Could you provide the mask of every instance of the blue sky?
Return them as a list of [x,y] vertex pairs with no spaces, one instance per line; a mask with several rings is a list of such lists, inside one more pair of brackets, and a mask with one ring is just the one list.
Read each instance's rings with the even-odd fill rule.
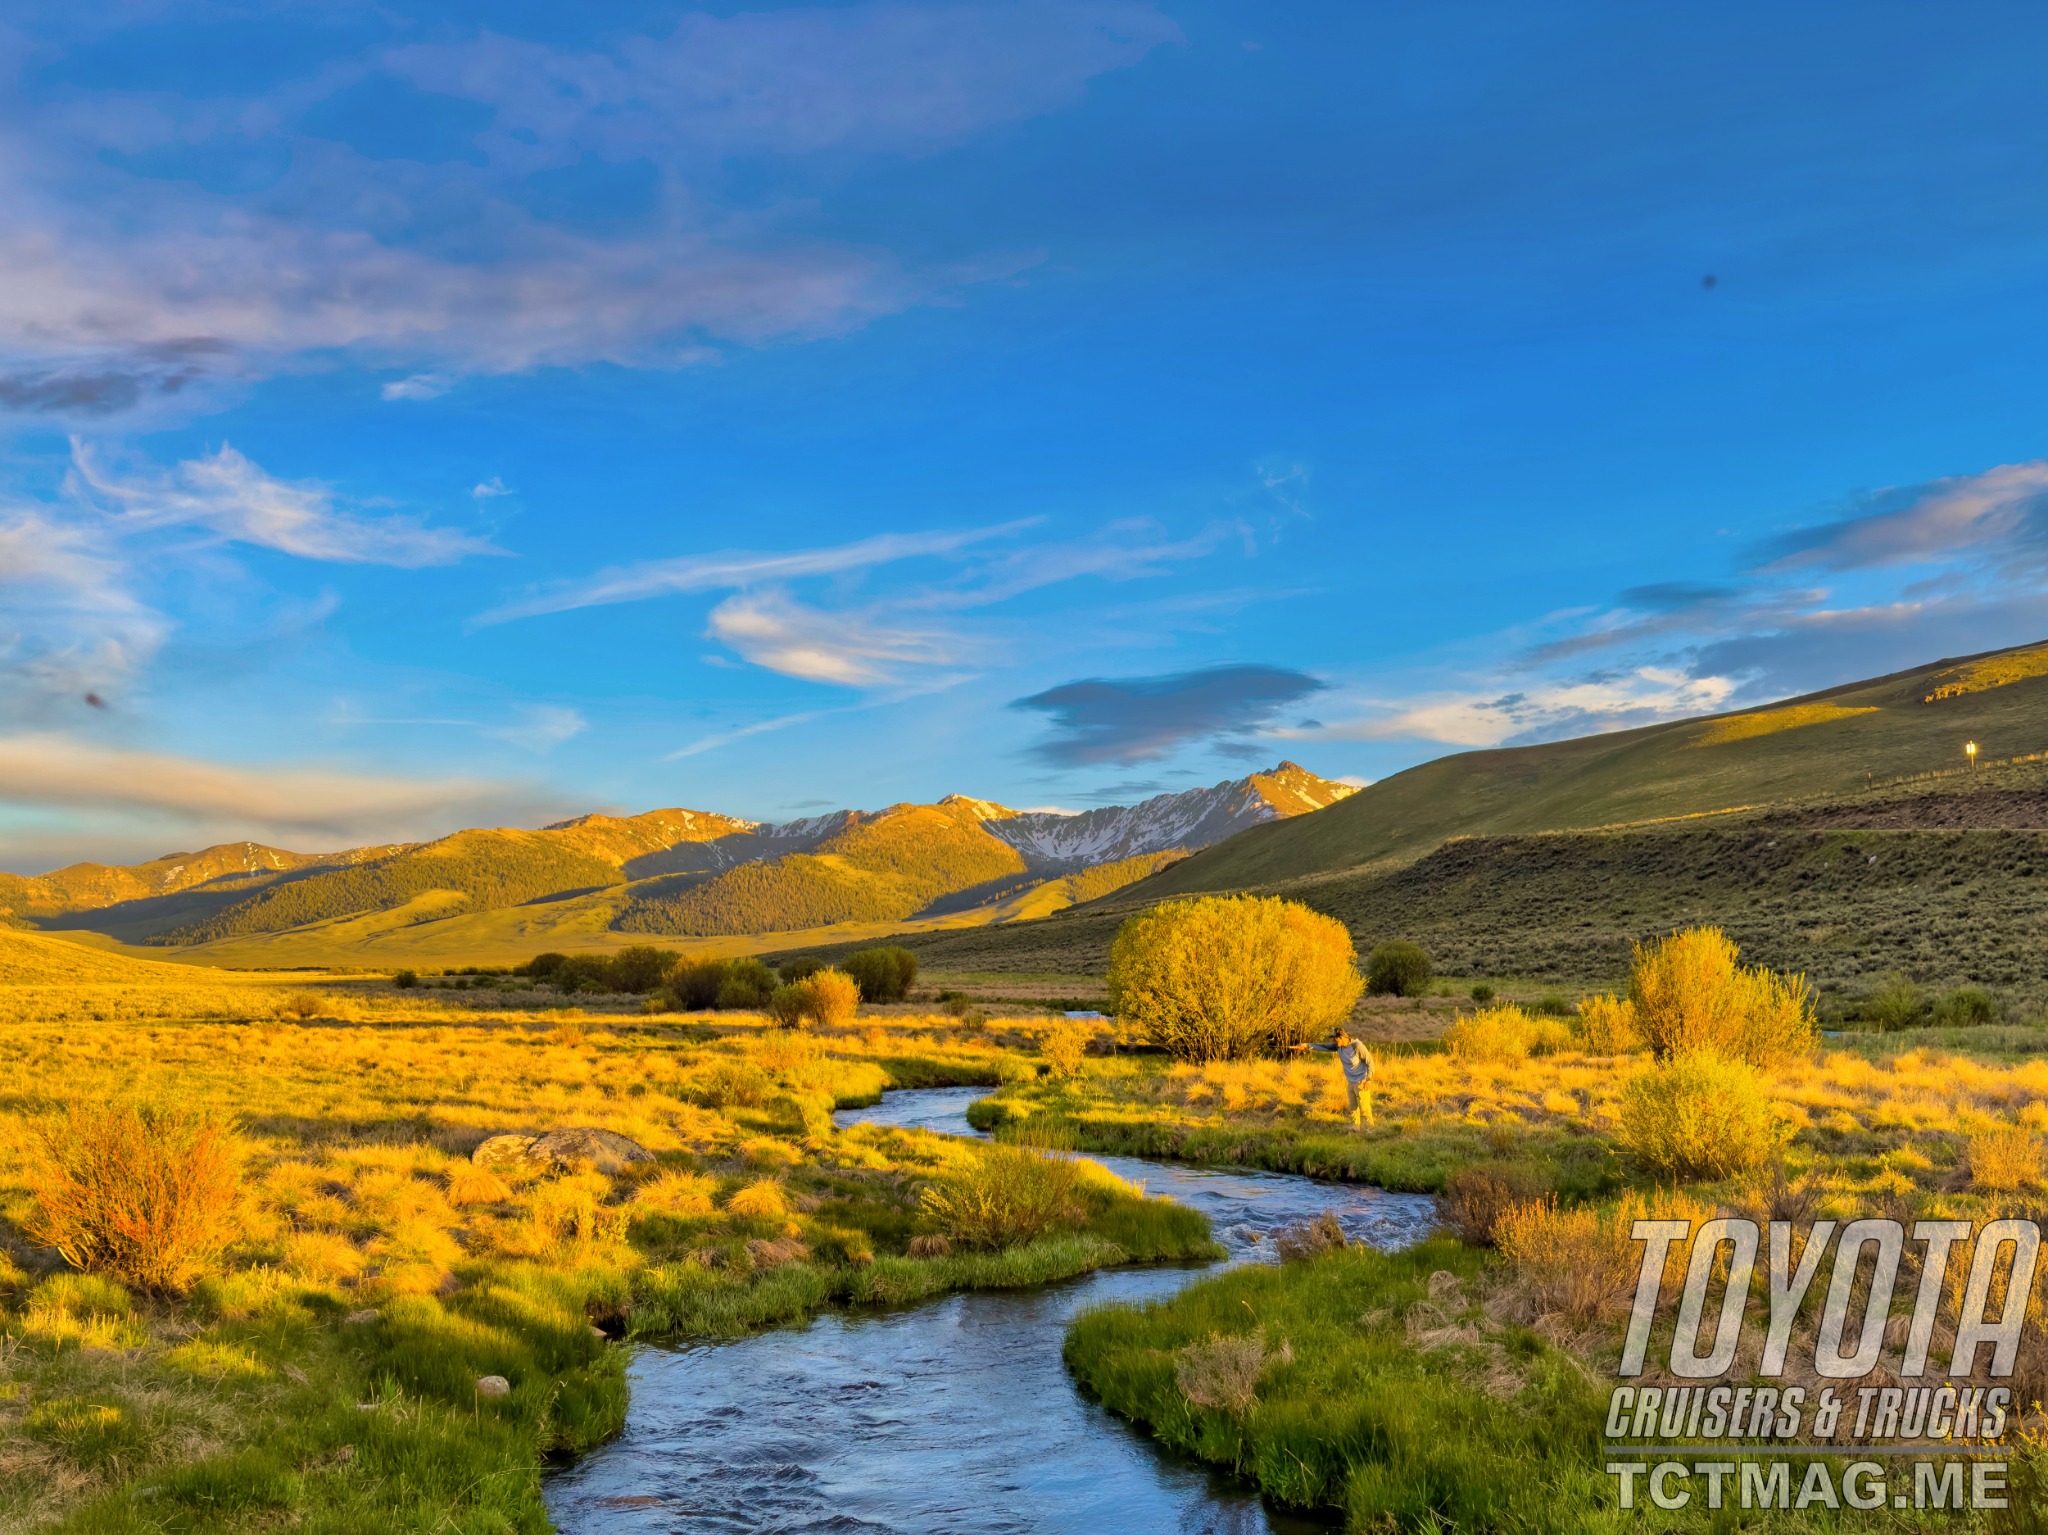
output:
[[309,849],[605,809],[684,805],[767,819],[965,792],[1022,806],[1085,807],[1232,777],[1287,755],[1329,775],[1374,778],[1445,751],[1616,727],[1791,693],[2048,634],[2048,110],[2037,82],[2048,18],[2038,7],[1074,3],[721,7],[298,3],[77,7],[29,2],[0,25],[0,867],[140,856],[246,835]]

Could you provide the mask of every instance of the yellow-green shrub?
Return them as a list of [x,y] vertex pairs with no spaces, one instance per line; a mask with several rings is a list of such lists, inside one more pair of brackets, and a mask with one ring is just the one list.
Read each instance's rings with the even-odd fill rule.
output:
[[828,968],[817,971],[777,990],[769,1000],[768,1008],[772,1016],[787,1028],[812,1024],[835,1026],[851,1021],[856,1015],[860,998],[859,986],[851,977],[840,971]]
[[1998,1124],[1968,1136],[1968,1169],[1973,1187],[1991,1192],[2018,1192],[2033,1189],[2043,1181],[2044,1146],[2041,1137],[2020,1124]]
[[1782,977],[1764,968],[1740,966],[1737,946],[1715,927],[1685,930],[1635,952],[1629,999],[1646,1042],[1660,1058],[1708,1051],[1763,1067],[1812,1050],[1817,1042],[1811,998],[1803,976]]
[[1619,1109],[1619,1144],[1632,1159],[1654,1175],[1688,1179],[1718,1179],[1755,1168],[1776,1155],[1788,1137],[1788,1126],[1770,1101],[1756,1072],[1745,1064],[1706,1050],[1676,1056],[1640,1074],[1625,1087]]
[[1531,1016],[1511,1003],[1481,1009],[1458,1019],[1444,1034],[1446,1050],[1461,1061],[1513,1063],[1527,1059],[1532,1054],[1550,1054],[1570,1043],[1570,1030],[1558,1019]]
[[1604,993],[1584,998],[1580,1003],[1575,1028],[1583,1047],[1589,1054],[1604,1055],[1630,1053],[1644,1048],[1646,1043],[1633,1002]]
[[1230,896],[1171,902],[1125,921],[1112,946],[1108,979],[1112,1007],[1120,1018],[1175,1055],[1194,1061],[1239,1059],[1330,1032],[1348,1018],[1362,990],[1350,935],[1341,923],[1298,904],[1274,898]]
[[1084,1213],[1078,1195],[1081,1167],[1069,1156],[1015,1144],[996,1144],[983,1147],[977,1161],[925,1189],[921,1206],[953,1243],[980,1248],[1001,1248],[1031,1240],[1051,1230],[1077,1223]]
[[1041,1053],[1055,1077],[1070,1078],[1079,1073],[1085,1059],[1090,1036],[1088,1030],[1072,1020],[1064,1019],[1052,1026],[1041,1043]]

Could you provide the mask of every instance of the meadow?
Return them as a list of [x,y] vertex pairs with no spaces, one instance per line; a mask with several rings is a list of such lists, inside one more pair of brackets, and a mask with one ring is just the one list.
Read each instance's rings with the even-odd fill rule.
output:
[[[1283,1263],[1203,1278],[1156,1306],[1084,1314],[1065,1345],[1078,1384],[1176,1449],[1228,1467],[1285,1503],[1339,1512],[1353,1530],[1717,1528],[1701,1514],[1621,1514],[1596,1461],[1626,1295],[1633,1213],[1984,1218],[2039,1203],[2048,1169],[2048,1032],[2010,1023],[1852,1033],[1775,1052],[1761,1069],[1767,1155],[1709,1174],[1647,1168],[1631,1105],[1659,1068],[1599,1005],[1554,996],[1480,1007],[1441,981],[1427,998],[1366,997],[1353,1025],[1377,1041],[1374,1124],[1355,1131],[1328,1057],[1174,1060],[1117,1025],[952,1000],[867,1008],[845,1025],[788,1031],[751,1012],[678,1014],[640,997],[542,991],[515,975],[451,974],[406,989],[372,976],[243,974],[143,963],[46,937],[0,932],[0,1058],[9,1072],[0,1181],[6,1267],[0,1271],[0,1529],[545,1530],[540,1469],[616,1433],[627,1409],[621,1340],[731,1336],[837,1305],[903,1304],[959,1288],[1037,1283],[1109,1264],[1210,1254],[1204,1223],[1045,1146],[1265,1167],[1441,1194],[1446,1230],[1415,1250],[1385,1256],[1311,1230],[1289,1235]],[[37,1131],[66,1134],[69,1108],[101,1101],[157,1103],[229,1127],[242,1192],[222,1244],[180,1294],[79,1274],[34,1242]],[[986,1086],[971,1116],[1003,1142],[983,1146],[887,1127],[832,1128],[831,1111],[899,1086]],[[471,1154],[491,1136],[571,1126],[617,1131],[654,1153],[645,1163],[480,1166]],[[1783,1515],[1784,1528],[1917,1528],[1913,1516]],[[2048,1345],[2035,1330],[2020,1372],[2031,1402],[2048,1386]],[[1101,981],[1054,973],[1047,990]]]
[[[1263,1166],[1440,1193],[1445,1232],[1413,1251],[1388,1256],[1309,1233],[1279,1265],[1200,1280],[1163,1303],[1087,1313],[1070,1330],[1065,1358],[1083,1387],[1175,1448],[1233,1469],[1285,1503],[1341,1511],[1349,1529],[1601,1530],[1730,1528],[1701,1510],[1621,1512],[1600,1465],[1601,1426],[1637,1272],[1630,1224],[1642,1215],[1702,1222],[1717,1213],[1800,1222],[1873,1216],[1982,1222],[2039,1208],[2048,1171],[2048,1041],[2037,1028],[1987,1026],[1850,1034],[1786,1052],[1753,1074],[1738,1065],[1705,1105],[1736,1120],[1688,1124],[1696,1166],[1673,1173],[1669,1145],[1685,1115],[1643,1115],[1649,1087],[1704,1069],[1682,1054],[1666,1066],[1597,1038],[1602,1004],[1588,1004],[1577,1023],[1500,1008],[1467,1012],[1438,1040],[1381,1047],[1373,1128],[1351,1131],[1338,1074],[1326,1059],[1183,1062],[1127,1053],[1086,1055],[1068,1077],[1010,1084],[974,1109],[981,1124],[1045,1122],[1083,1147]],[[2013,1510],[1976,1517],[1992,1531],[2038,1528],[2043,1412],[2048,1365],[2038,1278],[2014,1384],[2023,1412]],[[1956,1515],[1811,1511],[1776,1516],[1772,1528],[1949,1528]],[[1668,1285],[1656,1335],[1667,1345],[1675,1326],[1676,1284]],[[1903,1338],[1911,1275],[1889,1325]],[[1754,1120],[1739,1119],[1749,1082],[1759,1091]],[[1794,1335],[1810,1350],[1817,1319],[1806,1315]],[[1690,1253],[1681,1243],[1669,1270],[1681,1273]],[[1645,1382],[1674,1385],[1654,1364]]]
[[[1072,1160],[890,1128],[832,1129],[831,1110],[897,1086],[1000,1082],[1035,1073],[1045,1019],[885,1012],[836,1030],[782,1031],[755,1014],[648,1014],[639,998],[559,997],[497,982],[399,991],[381,978],[253,976],[149,966],[44,938],[0,932],[0,1057],[8,1082],[0,1147],[0,1528],[74,1530],[546,1530],[538,1483],[545,1458],[584,1450],[619,1429],[627,1401],[619,1339],[729,1335],[836,1305],[899,1304],[955,1288],[1042,1282],[1111,1263],[1209,1254],[1204,1222]],[[229,1228],[190,1286],[161,1294],[75,1271],[34,1241],[40,1140],[78,1134],[71,1110],[100,1103],[145,1103],[226,1127],[240,1185]],[[490,1136],[575,1126],[617,1131],[654,1153],[648,1162],[479,1165],[469,1154]]]

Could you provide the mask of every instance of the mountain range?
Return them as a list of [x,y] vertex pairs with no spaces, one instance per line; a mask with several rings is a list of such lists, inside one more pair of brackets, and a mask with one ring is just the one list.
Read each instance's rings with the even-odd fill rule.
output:
[[701,939],[937,921],[957,926],[1035,916],[1100,897],[1247,827],[1336,804],[1355,790],[1283,761],[1271,771],[1141,802],[1072,814],[1015,810],[967,796],[769,824],[684,808],[623,817],[593,814],[538,829],[467,829],[427,842],[307,855],[244,841],[128,866],[77,864],[36,878],[0,874],[0,920],[58,930],[81,930],[212,959],[229,948],[239,964],[449,948],[590,941],[606,934]]
[[1541,978],[1562,985],[1612,985],[1625,978],[1632,944],[1689,924],[1722,925],[1753,960],[1811,977],[1829,1006],[1844,1005],[1896,971],[1928,987],[1985,987],[2020,1015],[2048,1014],[2048,643],[1932,662],[1928,665],[1735,712],[1553,742],[1448,755],[1385,778],[1315,815],[1263,823],[1179,861],[1144,882],[1043,922],[905,936],[933,973],[1100,976],[1118,926],[1134,911],[1168,896],[1241,889],[1298,900],[1345,922],[1361,952],[1390,937],[1419,941],[1451,976]]

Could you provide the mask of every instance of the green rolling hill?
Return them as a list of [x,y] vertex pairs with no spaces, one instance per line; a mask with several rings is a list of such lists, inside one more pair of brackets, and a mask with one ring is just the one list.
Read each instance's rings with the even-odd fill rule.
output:
[[653,936],[734,947],[768,932],[825,937],[1021,921],[1110,893],[1231,832],[1266,819],[1307,813],[1354,792],[1288,762],[1246,778],[1076,815],[1019,811],[964,796],[769,825],[677,808],[628,817],[590,815],[538,829],[472,828],[430,842],[314,856],[240,843],[127,867],[79,864],[43,877],[0,876],[0,922],[83,932],[197,961],[245,965],[501,962],[545,948],[614,947]]
[[1850,794],[1884,781],[1964,765],[1963,743],[1976,739],[1986,762],[2048,750],[2048,644],[1955,659],[1734,714],[1541,744],[1449,755],[1386,778],[1315,814],[1256,826],[1183,860],[1131,893],[1150,899],[1185,893],[1268,885],[1319,873],[1417,858],[1452,836],[1581,829],[1717,812],[1825,794]]

